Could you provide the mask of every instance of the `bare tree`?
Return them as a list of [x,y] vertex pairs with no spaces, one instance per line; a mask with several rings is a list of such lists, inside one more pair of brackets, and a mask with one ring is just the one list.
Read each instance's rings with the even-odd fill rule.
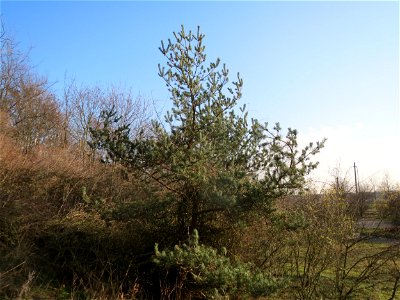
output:
[[373,184],[365,183],[358,186],[357,193],[354,185],[350,179],[348,172],[344,173],[338,165],[331,173],[333,179],[330,183],[325,191],[326,192],[334,196],[342,201],[347,203],[347,209],[346,213],[356,219],[362,218],[372,202],[375,196],[374,191],[375,190]]
[[44,144],[54,144],[59,136],[59,126],[61,119],[60,111],[55,96],[50,90],[48,84],[47,79],[35,75],[29,63],[28,55],[23,53],[17,48],[17,44],[9,37],[5,34],[3,26],[1,37],[1,50],[0,54],[1,64],[0,87],[0,111],[2,111],[3,118],[10,125],[12,129],[8,131],[18,142],[24,152],[29,152],[35,145]]
[[20,86],[18,90],[11,92],[12,96],[13,106],[9,113],[14,131],[14,136],[21,145],[24,152],[27,153],[36,145],[58,145],[60,138],[60,125],[62,122],[62,117],[60,113],[59,107],[54,94],[48,91],[43,81],[33,79],[29,78],[25,78],[25,80],[20,82]]
[[18,50],[17,43],[7,35],[4,29],[3,22],[1,27],[0,46],[1,44],[0,53],[1,68],[0,79],[0,110],[7,111],[14,107],[12,92],[18,90],[20,87],[20,83],[27,75],[30,71],[28,60],[28,54],[25,54]]
[[113,86],[107,88],[103,88],[98,86],[88,87],[79,87],[73,80],[70,83],[65,85],[63,101],[65,105],[64,114],[68,124],[68,130],[69,141],[72,145],[76,146],[84,157],[93,157],[93,150],[89,148],[87,142],[91,140],[90,128],[95,128],[100,125],[99,117],[103,110],[109,110],[112,106],[120,117],[119,124],[129,124],[131,137],[134,138],[140,134],[146,134],[149,130],[149,119],[150,115],[147,101],[141,96],[134,97],[131,90]]

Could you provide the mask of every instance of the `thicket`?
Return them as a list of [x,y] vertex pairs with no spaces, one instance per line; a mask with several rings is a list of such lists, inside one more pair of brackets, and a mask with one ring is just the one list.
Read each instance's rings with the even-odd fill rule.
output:
[[394,225],[399,226],[400,224],[400,189],[399,185],[391,182],[389,177],[387,174],[382,181],[381,186],[381,190],[383,195],[382,197],[384,201],[380,205],[379,209],[382,216],[383,217],[390,220]]
[[38,77],[30,66],[28,56],[18,51],[16,44],[3,33],[1,53],[0,112],[0,299],[183,299],[264,297],[296,299],[330,298],[345,299],[362,295],[383,284],[394,300],[400,276],[398,243],[363,252],[369,236],[361,235],[356,221],[364,214],[369,202],[360,196],[351,198],[338,185],[320,194],[305,191],[306,176],[318,165],[310,160],[322,147],[323,143],[310,144],[302,150],[297,145],[297,130],[288,129],[285,135],[278,123],[272,128],[248,117],[245,107],[237,107],[243,82],[238,73],[234,82],[230,82],[228,69],[218,60],[208,63],[203,42],[204,36],[199,30],[186,32],[183,28],[159,48],[167,63],[159,66],[159,74],[169,90],[173,106],[162,121],[150,121],[148,106],[142,98],[134,98],[129,90],[115,88],[79,87],[74,81],[66,85],[63,98],[58,100],[45,79]]

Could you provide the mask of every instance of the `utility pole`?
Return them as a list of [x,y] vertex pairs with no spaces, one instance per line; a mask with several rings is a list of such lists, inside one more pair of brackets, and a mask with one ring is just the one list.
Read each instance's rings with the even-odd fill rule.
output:
[[356,194],[358,194],[358,188],[357,175],[356,168],[357,168],[355,163],[354,161],[354,167],[353,165],[354,169],[355,184]]

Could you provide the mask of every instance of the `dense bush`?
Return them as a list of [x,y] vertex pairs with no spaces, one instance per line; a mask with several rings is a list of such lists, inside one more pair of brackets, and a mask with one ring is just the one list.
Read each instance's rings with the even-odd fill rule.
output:
[[112,168],[96,163],[87,164],[77,159],[72,150],[53,148],[42,148],[40,152],[25,154],[19,153],[19,146],[10,139],[3,136],[0,140],[0,254],[0,298],[15,298],[30,275],[34,271],[36,281],[50,283],[49,278],[56,284],[70,286],[79,284],[84,287],[111,281],[119,289],[122,283],[126,290],[125,281],[133,282],[137,268],[133,263],[127,268],[137,253],[151,252],[155,240],[151,240],[147,234],[141,235],[146,230],[134,219],[124,222],[115,221],[107,219],[108,213],[121,203],[134,201],[134,196],[138,197],[146,195],[134,181],[124,178],[118,168]]

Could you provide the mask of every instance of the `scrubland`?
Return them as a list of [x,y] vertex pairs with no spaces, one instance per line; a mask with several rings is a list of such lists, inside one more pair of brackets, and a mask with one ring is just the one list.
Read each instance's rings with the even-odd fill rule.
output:
[[[46,80],[36,74],[8,36],[2,35],[2,72],[0,93],[0,299],[285,299],[397,299],[400,276],[399,238],[400,194],[398,187],[387,179],[375,187],[368,185],[358,187],[357,193],[347,179],[337,175],[325,188],[317,190],[308,177],[317,166],[313,158],[323,147],[323,140],[299,150],[296,130],[289,129],[284,133],[278,123],[272,128],[248,117],[245,107],[237,107],[243,82],[239,75],[232,84],[228,79],[229,72],[218,60],[207,65],[202,43],[204,34],[188,31],[183,29],[159,49],[167,61],[158,71],[170,91],[173,108],[165,117],[165,121],[152,120],[149,106],[145,99],[133,96],[129,90],[99,87],[82,87],[73,82],[67,84],[61,99],[53,93]],[[391,226],[380,227],[381,221]]]

